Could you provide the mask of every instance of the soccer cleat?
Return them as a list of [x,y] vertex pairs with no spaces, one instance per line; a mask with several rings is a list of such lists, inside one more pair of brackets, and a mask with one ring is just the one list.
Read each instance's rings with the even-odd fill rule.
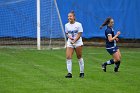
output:
[[69,73],[64,77],[67,78],[72,78],[72,74],[70,73]]
[[84,73],[80,73],[79,77],[84,78]]
[[118,72],[118,68],[115,67],[114,70],[114,72]]
[[102,65],[102,69],[105,73],[106,71],[106,67],[103,63]]

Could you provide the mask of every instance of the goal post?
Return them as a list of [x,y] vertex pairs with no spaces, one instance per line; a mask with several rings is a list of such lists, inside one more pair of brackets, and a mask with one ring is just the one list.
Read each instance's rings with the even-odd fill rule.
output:
[[56,8],[59,19],[61,27],[64,37],[65,41],[65,46],[66,44],[66,38],[64,29],[61,18],[60,13],[58,8],[57,1],[55,0],[54,1]]
[[64,48],[66,43],[66,38],[62,22],[61,18],[57,4],[57,1],[55,0],[1,0],[0,3],[0,21],[1,19],[0,26],[0,47],[19,48],[31,48],[39,50],[43,49],[54,48],[58,48],[56,49],[63,48]]
[[[64,44],[63,47],[65,47],[66,43],[66,38],[63,25],[62,22],[60,14],[58,7],[57,2],[56,0],[48,0],[50,4],[50,11],[48,8],[50,15],[50,19],[51,21],[49,26],[51,26],[49,32],[50,30],[50,34],[48,42],[49,40],[48,44],[49,42],[48,48],[52,48],[50,49],[55,48],[59,48],[61,47],[57,47],[57,43],[54,48],[52,45],[53,41],[56,40],[55,42],[57,42],[57,36],[56,38],[51,36],[53,35],[51,34],[58,34],[56,33],[52,33],[55,32],[52,28],[56,26],[53,25],[59,25],[59,29],[61,29],[61,32],[58,33],[61,33],[63,36],[64,42],[63,40]],[[40,45],[42,44],[41,41],[42,40],[41,37],[41,31],[42,30],[41,26],[42,28],[41,24],[42,26],[41,21],[41,4],[40,0],[37,0],[37,49],[40,50],[42,46]],[[58,24],[53,23],[55,22],[58,21]],[[57,18],[57,20],[54,19]],[[58,17],[53,17],[56,16]],[[55,30],[57,30],[56,28]],[[55,13],[57,14],[54,14]]]
[[40,45],[41,47],[40,42],[41,42],[40,35],[40,0],[37,0],[37,49],[40,50],[41,49]]

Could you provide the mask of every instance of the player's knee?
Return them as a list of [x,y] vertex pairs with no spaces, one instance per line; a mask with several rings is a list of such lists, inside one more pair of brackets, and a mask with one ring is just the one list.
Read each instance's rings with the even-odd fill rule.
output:
[[121,55],[119,56],[120,58],[121,61]]
[[77,58],[80,59],[82,58],[82,55],[77,55]]
[[117,62],[121,60],[119,56],[118,58],[115,58],[114,61]]
[[121,61],[121,57],[119,55],[118,61]]

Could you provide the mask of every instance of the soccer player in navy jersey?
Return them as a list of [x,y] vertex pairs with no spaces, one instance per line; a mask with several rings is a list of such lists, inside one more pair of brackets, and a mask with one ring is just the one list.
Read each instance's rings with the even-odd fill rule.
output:
[[106,49],[109,54],[112,55],[113,58],[109,60],[102,64],[102,68],[104,72],[106,72],[106,68],[108,64],[109,65],[115,64],[114,71],[117,72],[118,72],[119,66],[120,66],[121,58],[121,54],[119,49],[116,44],[116,41],[120,40],[118,38],[119,34],[120,36],[120,32],[119,30],[115,36],[113,28],[114,22],[114,20],[110,17],[108,17],[105,21],[100,27],[101,30],[104,26],[108,26],[107,27],[105,31],[106,43]]

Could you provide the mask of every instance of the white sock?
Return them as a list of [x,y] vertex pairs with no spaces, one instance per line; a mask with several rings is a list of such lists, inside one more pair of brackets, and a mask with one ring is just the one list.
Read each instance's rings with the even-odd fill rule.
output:
[[72,73],[72,63],[71,59],[67,59],[66,61],[67,63],[67,67],[68,73]]
[[80,73],[84,73],[84,62],[83,58],[80,58],[79,61]]

